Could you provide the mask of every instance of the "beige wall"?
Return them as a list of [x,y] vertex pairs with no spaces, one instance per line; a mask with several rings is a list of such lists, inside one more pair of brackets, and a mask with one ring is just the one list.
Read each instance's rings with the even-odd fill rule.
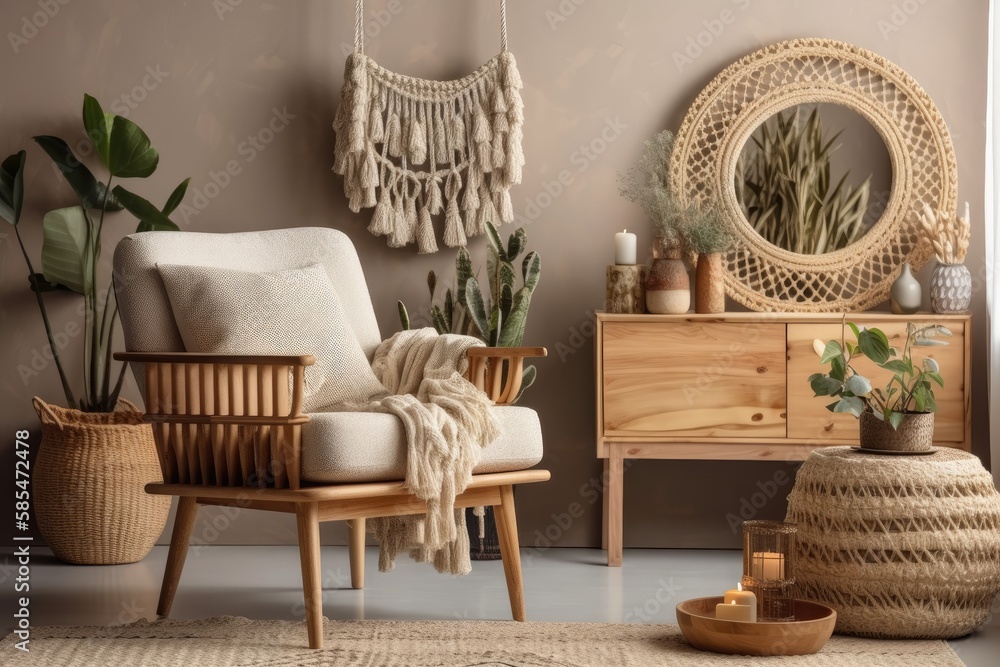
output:
[[[959,161],[960,197],[971,201],[974,220],[982,217],[988,2],[984,0],[799,1],[509,0],[510,40],[525,82],[525,182],[514,191],[516,212],[530,220],[529,241],[542,254],[544,269],[526,339],[551,351],[526,402],[541,412],[551,483],[519,490],[521,541],[532,546],[545,532],[557,546],[600,546],[600,504],[592,486],[601,470],[594,456],[592,309],[602,307],[604,266],[612,260],[612,233],[625,227],[639,231],[641,248],[648,248],[651,229],[640,211],[617,196],[616,173],[635,159],[644,140],[663,128],[676,129],[693,97],[723,66],[763,45],[792,37],[821,36],[852,42],[882,54],[911,73],[936,101],[952,131]],[[193,192],[218,196],[187,202],[204,206],[195,215],[175,217],[185,229],[216,232],[327,224],[346,231],[359,247],[384,335],[396,330],[395,300],[401,297],[414,308],[425,303],[424,277],[430,268],[450,276],[451,253],[420,257],[410,250],[391,250],[365,232],[366,220],[347,211],[340,178],[331,173],[333,135],[330,127],[342,81],[344,50],[352,41],[353,3],[348,0],[224,0],[188,2],[97,0],[5,0],[0,11],[5,43],[0,44],[0,148],[4,155],[29,148],[25,239],[38,255],[40,213],[73,200],[30,136],[49,132],[80,141],[79,109],[84,91],[141,123],[162,153],[158,174],[135,188],[159,203],[184,176],[192,176]],[[732,547],[739,543],[726,520],[763,487],[772,496],[757,517],[783,515],[787,464],[640,461],[627,471],[625,546]],[[447,0],[370,0],[368,53],[390,68],[424,77],[448,78],[467,73],[498,50],[496,2]],[[17,371],[45,341],[12,234],[0,228],[0,398],[0,470],[12,471],[14,429],[38,427],[28,400],[34,394],[61,400],[53,368],[23,382]],[[204,523],[195,531],[198,538],[220,543],[289,542],[295,523],[276,518],[252,525],[243,517],[218,536]],[[975,452],[987,457],[985,364],[975,364]],[[975,291],[975,358],[985,359],[985,288]],[[57,330],[75,319],[73,299],[53,297],[50,301]],[[984,266],[983,231],[977,224],[969,264],[977,275]],[[281,129],[261,151],[246,142],[273,121]],[[124,213],[111,222],[107,247],[135,225]],[[43,4],[59,8],[36,32],[24,26]],[[208,185],[233,160],[240,172],[218,191]],[[330,526],[325,540],[342,540],[340,527]],[[12,45],[10,34],[23,31],[27,38]],[[9,488],[12,473],[4,472],[1,490]]]

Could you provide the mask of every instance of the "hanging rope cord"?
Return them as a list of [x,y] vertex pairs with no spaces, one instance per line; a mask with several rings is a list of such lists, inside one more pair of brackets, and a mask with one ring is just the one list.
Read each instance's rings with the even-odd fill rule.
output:
[[[364,54],[364,4],[363,0],[356,0],[355,23],[355,51]],[[507,24],[506,19],[506,5],[505,0],[499,0],[500,20],[500,30],[501,52],[508,52]]]

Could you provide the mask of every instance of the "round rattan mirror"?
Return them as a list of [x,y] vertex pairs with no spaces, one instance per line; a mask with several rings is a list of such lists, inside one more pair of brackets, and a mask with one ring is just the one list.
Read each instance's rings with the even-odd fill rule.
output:
[[[775,44],[747,56],[722,71],[695,100],[678,132],[671,161],[672,183],[682,204],[702,200],[718,201],[738,241],[728,257],[727,292],[733,299],[754,310],[797,311],[846,311],[867,309],[886,300],[890,286],[904,261],[919,269],[930,257],[929,247],[922,244],[919,217],[927,203],[934,210],[956,211],[957,171],[954,150],[943,118],[923,89],[901,69],[876,54],[855,46],[826,39],[801,39]],[[892,164],[891,193],[881,216],[861,238],[845,248],[819,255],[795,253],[767,242],[750,226],[738,200],[734,181],[741,152],[753,132],[773,115],[801,104],[832,103],[852,109],[868,121],[883,139]]]

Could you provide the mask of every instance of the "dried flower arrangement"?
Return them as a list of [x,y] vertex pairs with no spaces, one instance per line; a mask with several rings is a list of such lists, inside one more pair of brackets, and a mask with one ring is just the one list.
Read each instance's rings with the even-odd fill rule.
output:
[[669,165],[674,143],[674,134],[666,130],[645,142],[643,151],[638,161],[623,174],[619,173],[618,179],[620,196],[640,206],[652,221],[658,236],[663,237],[668,244],[679,244],[683,239],[683,221],[690,213],[688,207],[683,206],[675,196],[670,177]]
[[692,251],[699,254],[711,254],[728,252],[734,246],[736,238],[726,221],[718,204],[705,204],[699,207],[693,207],[687,211],[681,224],[682,232],[688,248]]
[[926,234],[921,242],[930,245],[939,263],[946,264],[963,264],[968,251],[970,239],[970,231],[969,208],[967,203],[964,216],[959,216],[955,213],[941,210],[936,211],[925,203],[923,212],[920,217],[920,222]]

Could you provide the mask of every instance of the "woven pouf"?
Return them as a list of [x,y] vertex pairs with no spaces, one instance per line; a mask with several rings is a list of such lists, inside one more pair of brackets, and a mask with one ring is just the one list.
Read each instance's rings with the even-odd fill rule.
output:
[[799,470],[789,501],[787,520],[798,524],[796,572],[799,597],[828,604],[838,612],[836,632],[876,638],[951,638],[969,634],[988,619],[995,595],[1000,591],[1000,497],[989,474],[975,456],[953,449],[941,449],[927,456],[894,456],[861,454],[843,446],[815,450]]

